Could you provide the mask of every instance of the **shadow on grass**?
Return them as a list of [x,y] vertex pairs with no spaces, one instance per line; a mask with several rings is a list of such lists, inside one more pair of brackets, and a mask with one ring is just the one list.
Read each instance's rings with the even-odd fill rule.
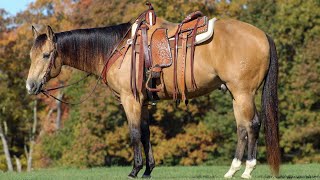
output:
[[[278,179],[320,179],[320,175],[282,175],[278,177],[276,178]],[[258,178],[267,179],[271,179],[274,177],[270,176],[256,176]]]
[[217,176],[211,175],[197,175],[193,176],[175,176],[177,177],[170,176],[166,176],[160,178],[169,179],[212,179],[217,178]]

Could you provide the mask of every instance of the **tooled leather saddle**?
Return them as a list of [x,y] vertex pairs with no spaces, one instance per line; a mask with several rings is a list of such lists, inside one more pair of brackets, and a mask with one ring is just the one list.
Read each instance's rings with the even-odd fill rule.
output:
[[[133,95],[137,98],[138,96],[138,92],[142,92],[144,83],[147,90],[149,99],[153,100],[157,99],[156,93],[160,91],[163,87],[163,75],[162,70],[172,65],[174,66],[173,77],[173,85],[174,89],[173,94],[173,100],[180,103],[180,97],[187,105],[185,73],[187,50],[190,50],[191,84],[193,89],[197,88],[193,70],[195,48],[197,35],[208,31],[208,18],[199,11],[194,12],[190,14],[179,24],[175,27],[168,27],[157,24],[159,27],[152,32],[151,29],[158,21],[151,3],[146,3],[150,8],[139,16],[132,28],[132,37],[130,43],[127,43],[126,47],[121,50],[116,52],[112,59],[114,61],[127,52],[129,46],[132,46],[131,69],[131,77],[130,84]],[[106,65],[103,75],[106,83],[106,74],[112,63],[112,62]],[[156,82],[161,84],[161,88],[156,88]],[[180,69],[180,77],[178,77],[178,72]],[[137,65],[139,69],[135,69]],[[139,78],[135,78],[137,74]],[[151,37],[149,41],[148,37]]]

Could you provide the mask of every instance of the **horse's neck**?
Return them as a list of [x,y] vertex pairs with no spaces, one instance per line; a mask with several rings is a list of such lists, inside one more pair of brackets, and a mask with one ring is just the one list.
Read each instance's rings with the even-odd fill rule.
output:
[[58,56],[61,60],[63,66],[64,65],[69,66],[77,69],[83,71],[94,74],[99,75],[101,71],[101,67],[103,67],[103,61],[104,57],[101,53],[93,55],[93,53],[97,51],[94,47],[86,45],[77,45],[71,46],[70,44],[64,43],[58,43],[57,47],[58,51]]
[[62,64],[68,66],[72,67],[79,70],[94,74],[99,75],[101,67],[98,65],[103,64],[102,59],[101,61],[102,57],[97,57],[93,59],[90,59],[90,61],[79,61],[79,59],[75,58],[76,55],[72,57],[64,57],[62,60]]

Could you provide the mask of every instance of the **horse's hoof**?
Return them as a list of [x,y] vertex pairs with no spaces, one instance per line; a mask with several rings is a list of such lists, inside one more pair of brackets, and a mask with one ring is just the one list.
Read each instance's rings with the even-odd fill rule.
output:
[[251,175],[249,174],[245,174],[245,173],[241,175],[241,178],[246,179],[251,179]]
[[128,179],[134,179],[138,177],[131,174],[129,174],[128,177]]
[[224,175],[224,178],[228,178],[228,179],[233,177],[236,172],[240,170],[240,166],[238,167],[231,167],[229,171]]
[[234,175],[226,174],[225,173],[224,178],[229,179],[231,179],[233,176]]
[[150,179],[151,177],[151,175],[143,175],[142,178],[146,179]]

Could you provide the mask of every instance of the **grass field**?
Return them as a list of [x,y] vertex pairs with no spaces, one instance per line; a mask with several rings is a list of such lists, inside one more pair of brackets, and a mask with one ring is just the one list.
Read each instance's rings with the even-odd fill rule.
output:
[[[102,179],[106,180],[121,179],[127,179],[127,175],[130,171],[132,167],[112,167],[110,168],[104,168],[82,169],[52,169],[36,170],[30,173],[22,172],[24,173],[4,173],[0,174],[0,179],[21,179],[25,180],[32,179],[46,180],[49,179],[56,180],[62,179],[68,180],[91,179]],[[184,167],[178,166],[176,167],[156,167],[152,174],[152,179],[159,180],[166,180],[171,179],[175,180],[194,179],[223,179],[224,173],[228,170],[228,166],[200,166]],[[304,165],[282,165],[281,170],[281,176],[277,179],[309,179],[307,180],[316,179],[320,179],[320,164],[308,164]],[[264,165],[259,165],[253,173],[253,179],[274,179],[270,175],[268,166]],[[241,174],[244,170],[244,165],[241,170],[236,175],[234,179],[240,179]],[[140,178],[143,172],[143,171],[139,175]]]

